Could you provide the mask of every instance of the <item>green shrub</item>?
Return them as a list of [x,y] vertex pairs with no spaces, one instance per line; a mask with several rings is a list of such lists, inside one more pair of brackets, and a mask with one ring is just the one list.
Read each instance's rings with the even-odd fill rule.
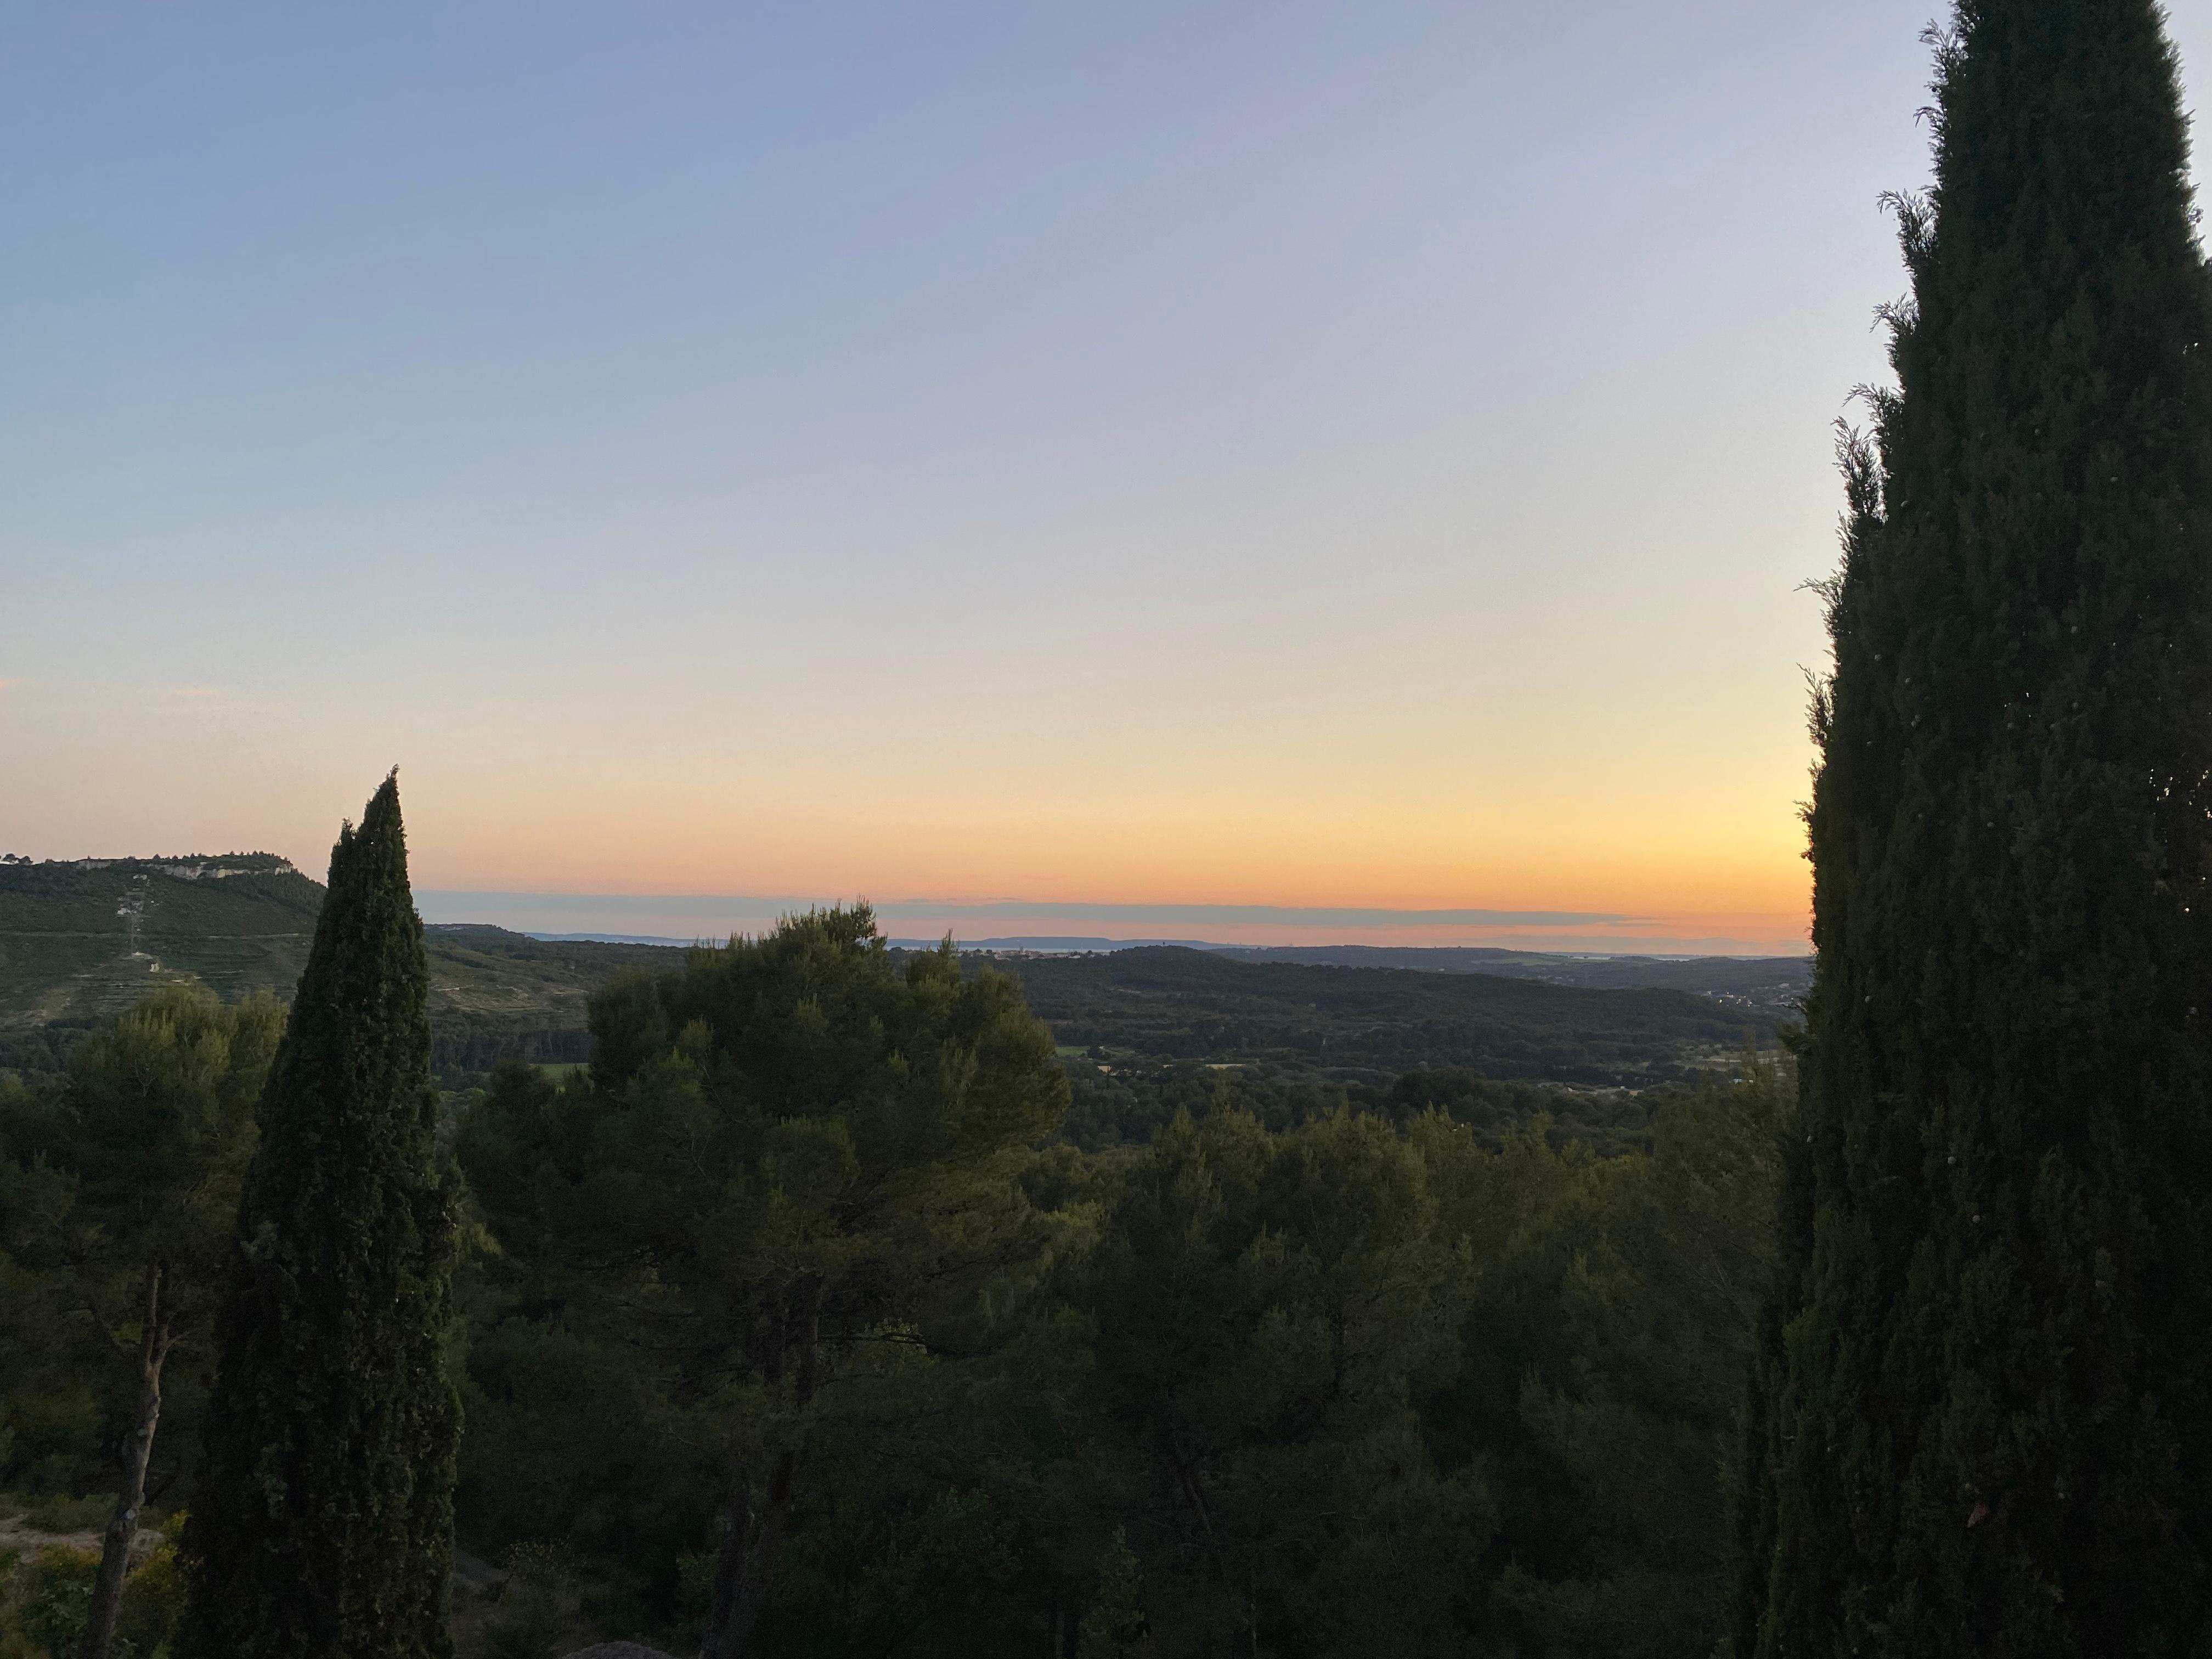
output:
[[55,1546],[41,1552],[32,1571],[20,1620],[23,1632],[52,1659],[70,1659],[87,1623],[100,1558],[95,1552]]
[[132,1571],[127,1581],[118,1618],[114,1652],[122,1659],[162,1659],[182,1616],[185,1597],[185,1578],[176,1554],[185,1516],[180,1510],[161,1524],[162,1542]]

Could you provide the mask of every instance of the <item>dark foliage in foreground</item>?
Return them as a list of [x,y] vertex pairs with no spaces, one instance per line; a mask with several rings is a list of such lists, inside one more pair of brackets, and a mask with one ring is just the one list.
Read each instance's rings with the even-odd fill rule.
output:
[[332,852],[328,896],[260,1112],[260,1137],[238,1214],[243,1265],[220,1334],[220,1361],[187,1543],[196,1570],[180,1651],[202,1658],[435,1659],[451,1651],[445,1620],[459,1399],[443,1366],[455,1234],[449,1196],[437,1180],[422,934],[410,900],[396,781],[388,779]]
[[2212,294],[2192,230],[2175,65],[2151,0],[1967,0],[1939,45],[1935,191],[1900,208],[1913,296],[1892,316],[1898,389],[1877,397],[1873,442],[1847,447],[1846,556],[1832,596],[1833,684],[1814,711],[1824,756],[1811,814],[1819,967],[1803,1071],[1806,1137],[1790,1188],[1786,1291],[1768,1329],[1753,1437],[1736,1647],[1744,1655],[2124,1654],[2202,1652],[2212,1596],[2212,1249],[2203,1188],[2212,1136]]
[[[1774,1079],[1585,1097],[1438,1069],[1352,1097],[1194,1067],[1151,1142],[1081,1151],[1049,1133],[1066,1073],[1008,981],[879,951],[849,915],[609,986],[598,1007],[600,1065],[563,1079],[511,1062],[448,1119],[479,1206],[459,1298],[469,1327],[459,1514],[465,1547],[519,1571],[498,1604],[459,1603],[467,1654],[557,1653],[595,1636],[644,1636],[679,1651],[720,1623],[727,1651],[788,1655],[1347,1653],[1708,1654],[1724,1561],[1720,1468],[1769,1249],[1781,1125]],[[68,1230],[99,1148],[77,1144],[71,1088],[0,1086],[0,1483],[47,1492],[113,1490],[108,1452],[131,1420],[130,1370],[70,1311],[82,1284],[34,1242]],[[164,1419],[160,1502],[230,1514],[211,1482],[240,1446],[187,1372]],[[751,1609],[750,1650],[726,1646],[739,1601]],[[1582,1102],[1584,1129],[1540,1114]]]
[[1036,1139],[1064,1103],[1048,1038],[997,975],[962,979],[945,956],[891,963],[851,913],[830,913],[665,978],[618,981],[597,1002],[599,1063],[558,1085],[526,1066],[505,1067],[462,1122],[458,1146],[500,1249],[476,1282],[461,1517],[474,1548],[555,1548],[579,1565],[595,1628],[766,1655],[1147,1653],[1700,1655],[1714,1644],[1726,1552],[1720,1471],[1763,1284],[1782,1128],[1771,1078],[1650,1098],[1638,1107],[1648,1149],[1607,1158],[1551,1141],[1542,1120],[1486,1140],[1427,1099],[1481,1087],[1465,1073],[1382,1111],[1325,1107],[1271,1130],[1222,1086],[1201,1115],[1177,1114],[1149,1146],[1090,1152]]

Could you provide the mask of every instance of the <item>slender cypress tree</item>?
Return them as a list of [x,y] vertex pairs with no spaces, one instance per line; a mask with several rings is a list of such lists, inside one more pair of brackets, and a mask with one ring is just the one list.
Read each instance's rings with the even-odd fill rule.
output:
[[1741,1655],[2179,1656],[2212,1644],[2212,289],[2193,233],[2175,61],[2152,0],[1964,0],[1937,47],[1935,187],[1899,208],[1913,295],[1890,313],[1896,389],[1875,396],[1872,438],[1845,441],[1845,558],[1831,594],[1834,677],[1814,711],[1823,756],[1809,817],[1818,967],[1802,1067],[1804,1133],[1784,1217],[1792,1258],[1754,1394],[1735,1650]]
[[261,1139],[240,1202],[240,1279],[222,1327],[204,1474],[185,1536],[194,1575],[182,1650],[192,1659],[444,1659],[459,1399],[443,1369],[454,1234],[448,1197],[436,1177],[423,933],[411,902],[395,773],[370,800],[359,829],[345,826],[331,857],[327,896],[262,1107]]

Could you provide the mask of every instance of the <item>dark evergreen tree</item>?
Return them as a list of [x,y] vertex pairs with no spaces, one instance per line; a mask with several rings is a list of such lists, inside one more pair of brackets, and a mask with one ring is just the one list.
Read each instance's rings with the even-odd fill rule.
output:
[[1802,1073],[1806,1135],[1785,1208],[1790,1262],[1755,1395],[1735,1641],[1739,1654],[2099,1656],[2201,1653],[2212,1638],[2212,1256],[2207,1243],[2212,1025],[2212,416],[2207,271],[2193,232],[2175,62],[2152,0],[1964,0],[1937,46],[1935,187],[1899,207],[1913,295],[1890,314],[1896,389],[1875,395],[1872,437],[1846,441],[1845,558],[1831,595],[1834,678],[1814,711],[1823,756],[1810,815],[1818,964]]
[[240,1206],[240,1279],[222,1328],[204,1480],[186,1533],[195,1576],[181,1650],[197,1659],[416,1659],[450,1653],[445,1623],[459,1409],[441,1358],[447,1334],[454,1231],[449,1199],[435,1171],[425,948],[410,896],[395,774],[372,798],[359,830],[346,826],[331,856],[327,897],[261,1109],[261,1138]]
[[1127,1544],[1125,1529],[1117,1528],[1100,1564],[1098,1596],[1079,1627],[1075,1659],[1145,1659],[1150,1650],[1141,1600],[1140,1565]]

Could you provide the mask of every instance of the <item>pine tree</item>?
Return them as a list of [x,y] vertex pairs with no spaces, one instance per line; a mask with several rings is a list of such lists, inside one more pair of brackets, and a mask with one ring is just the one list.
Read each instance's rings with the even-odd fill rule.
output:
[[358,830],[346,825],[332,854],[327,896],[261,1109],[261,1141],[246,1184],[238,1224],[245,1265],[222,1327],[204,1474],[185,1541],[196,1570],[181,1650],[207,1659],[444,1659],[459,1398],[443,1368],[454,1233],[448,1197],[435,1174],[423,933],[411,902],[395,773],[372,798]]
[[2193,234],[2176,64],[2152,0],[1964,0],[1936,46],[1936,183],[1927,198],[1899,202],[1912,297],[1889,312],[1897,387],[1875,395],[1873,435],[1845,441],[1844,562],[1831,592],[1834,677],[1814,711],[1823,758],[1809,814],[1818,967],[1802,1069],[1805,1133],[1784,1212],[1792,1264],[1756,1388],[1735,1650],[1768,1655],[2139,1655],[2203,1651],[2212,1608],[2212,1278],[2205,1194],[2212,1176],[2212,287]]
[[1141,1602],[1140,1565],[1127,1542],[1125,1531],[1118,1528],[1099,1564],[1099,1586],[1097,1599],[1079,1626],[1076,1659],[1142,1659],[1152,1651]]

